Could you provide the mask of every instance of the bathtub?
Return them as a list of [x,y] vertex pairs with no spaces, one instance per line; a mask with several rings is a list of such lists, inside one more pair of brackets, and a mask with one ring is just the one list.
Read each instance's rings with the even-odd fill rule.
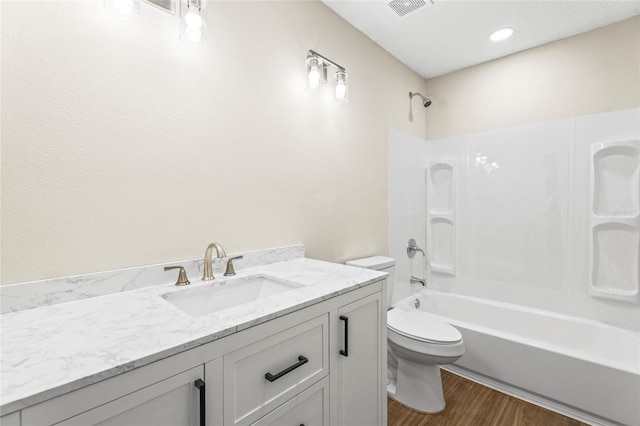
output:
[[420,303],[419,309],[438,315],[461,331],[467,352],[456,363],[447,366],[449,370],[504,392],[588,423],[598,425],[640,425],[640,333],[597,322],[515,305],[455,294],[439,292],[427,289],[405,299],[395,306],[406,309],[413,309],[417,298]]

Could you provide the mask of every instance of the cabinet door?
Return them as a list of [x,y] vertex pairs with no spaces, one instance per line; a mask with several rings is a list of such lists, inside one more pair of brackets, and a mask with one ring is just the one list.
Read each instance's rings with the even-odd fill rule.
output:
[[20,426],[21,422],[20,421],[20,413],[18,412],[14,412],[14,413],[0,417],[0,425],[5,426]]
[[383,352],[383,338],[385,335],[383,325],[384,315],[381,292],[342,307],[338,311],[338,332],[337,349],[338,353],[337,367],[338,371],[337,386],[338,424],[348,426],[364,425],[369,426],[386,424],[383,414],[382,406],[385,402],[384,398],[385,394],[382,373],[386,368],[386,358]]
[[132,425],[141,426],[158,426],[162,425],[171,426],[200,426],[200,389],[194,384],[198,380],[204,378],[204,369],[202,365],[149,386],[88,411],[58,424],[66,426],[74,425],[83,426],[91,425],[128,426]]

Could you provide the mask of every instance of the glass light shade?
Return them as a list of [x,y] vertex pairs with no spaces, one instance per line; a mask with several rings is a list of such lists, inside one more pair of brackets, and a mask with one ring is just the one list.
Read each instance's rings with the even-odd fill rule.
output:
[[187,27],[194,29],[200,29],[202,26],[202,18],[200,14],[200,8],[195,5],[188,5],[188,11],[185,16],[185,23]]
[[180,6],[180,39],[185,43],[191,45],[202,45],[206,40],[206,30],[205,7],[204,0],[184,0]]
[[199,29],[195,29],[189,27],[185,29],[185,36],[187,40],[188,41],[192,43],[198,43],[201,41],[202,37],[202,31]]
[[114,7],[117,12],[123,15],[128,15],[133,12],[134,9],[133,0],[114,0]]
[[320,73],[317,66],[314,66],[310,68],[308,76],[309,86],[312,88],[316,88],[319,86],[320,80]]
[[348,103],[348,77],[347,73],[343,70],[338,70],[335,75],[334,100],[335,102],[340,103]]
[[319,87],[320,83],[322,79],[322,64],[318,57],[314,57],[307,58],[307,63],[308,83],[309,87],[314,89]]
[[344,81],[339,80],[337,83],[335,90],[335,96],[336,100],[343,100],[346,95],[346,86],[344,82]]

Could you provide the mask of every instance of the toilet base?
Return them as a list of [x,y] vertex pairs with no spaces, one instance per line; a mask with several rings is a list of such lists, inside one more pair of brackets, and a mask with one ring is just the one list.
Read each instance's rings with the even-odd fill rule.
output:
[[437,413],[443,410],[445,406],[440,369],[439,365],[432,365],[414,362],[410,360],[399,358],[396,379],[396,383],[390,382],[387,387],[388,395],[403,405],[418,411],[431,414]]
[[[426,412],[419,410],[418,410],[399,401],[388,391],[387,396],[395,401],[395,402],[408,410],[414,411],[414,412],[422,414],[437,414],[441,412]],[[444,411],[444,408],[443,410],[440,411]]]

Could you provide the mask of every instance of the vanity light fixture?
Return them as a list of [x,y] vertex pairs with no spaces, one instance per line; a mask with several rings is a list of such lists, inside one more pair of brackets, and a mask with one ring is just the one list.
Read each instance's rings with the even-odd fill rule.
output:
[[[142,0],[146,3],[172,15],[179,17],[180,23],[180,31],[179,36],[181,40],[188,44],[195,45],[201,45],[206,39],[206,0]],[[139,16],[139,12],[141,0],[104,0],[104,6],[107,11],[116,16],[127,19]]]
[[338,68],[332,80],[333,91],[334,93],[333,98],[336,103],[348,103],[348,75],[345,68],[312,50],[309,50],[306,61],[307,71],[307,77],[309,88],[316,89],[322,84],[327,84],[327,69],[332,66]]
[[204,15],[204,0],[185,0],[181,3],[180,12],[181,27],[180,36],[181,40],[189,44],[200,44],[206,40],[206,29]]
[[509,27],[505,27],[505,28],[500,29],[490,34],[489,39],[493,42],[497,42],[502,41],[507,39],[513,35],[515,30],[513,28]]

